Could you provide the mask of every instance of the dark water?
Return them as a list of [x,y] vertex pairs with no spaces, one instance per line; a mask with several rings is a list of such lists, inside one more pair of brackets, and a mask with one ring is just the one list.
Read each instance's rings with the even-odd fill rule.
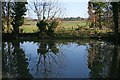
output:
[[117,78],[119,77],[120,69],[120,46],[107,42],[102,41],[84,40],[73,40],[75,41],[69,40],[70,41],[64,40],[45,40],[41,41],[18,41],[6,42],[2,42],[2,77],[5,78]]

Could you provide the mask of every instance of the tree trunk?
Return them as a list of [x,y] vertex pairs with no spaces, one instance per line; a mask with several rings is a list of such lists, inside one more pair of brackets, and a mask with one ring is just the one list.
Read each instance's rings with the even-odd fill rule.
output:
[[11,32],[10,31],[10,2],[8,2],[7,7],[8,5],[7,10],[7,33]]
[[101,20],[101,15],[100,14],[102,13],[99,13],[99,29],[102,29]]
[[13,27],[14,30],[13,33],[14,38],[18,38],[19,36],[19,26],[16,25],[18,24],[14,24]]
[[116,45],[114,45],[113,50],[112,62],[111,65],[109,75],[110,78],[117,78],[118,68],[118,61],[117,56],[118,58],[118,46]]
[[112,2],[112,4],[113,10],[112,8],[113,12],[113,16],[114,26],[114,32],[117,37],[118,33],[118,15],[119,17],[118,10],[119,6],[118,2]]

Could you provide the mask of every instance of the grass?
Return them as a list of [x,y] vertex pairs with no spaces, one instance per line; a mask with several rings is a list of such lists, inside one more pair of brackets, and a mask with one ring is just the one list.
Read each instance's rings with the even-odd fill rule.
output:
[[[60,31],[66,30],[64,31],[69,30],[74,30],[80,27],[81,26],[85,27],[87,24],[87,22],[85,21],[62,21],[61,25],[59,26],[61,26]],[[38,31],[38,29],[36,25],[36,21],[25,21],[25,24],[19,28],[23,29],[23,33],[33,33]]]
[[38,31],[38,29],[36,25],[37,22],[35,21],[28,20],[30,21],[25,21],[23,25],[20,27],[23,31],[23,33],[33,33]]
[[19,28],[23,30],[22,32],[25,33],[33,33],[38,31],[38,28],[36,26],[28,25],[24,25]]
[[77,26],[86,26],[87,25],[87,21],[83,20],[81,21],[63,21],[62,26],[63,28],[68,29],[73,29],[71,28],[75,29],[79,27]]
[[[112,30],[105,28],[106,29],[93,28],[89,28],[88,22],[84,20],[80,20],[82,21],[62,21],[62,22],[59,27],[56,28],[55,35],[57,38],[63,38],[74,37],[72,38],[77,37],[83,37],[98,36],[104,35],[108,32],[112,32]],[[21,31],[19,32],[24,33],[34,33],[38,31],[38,27],[36,25],[36,21],[25,21],[25,23],[21,26],[20,27],[20,28]]]

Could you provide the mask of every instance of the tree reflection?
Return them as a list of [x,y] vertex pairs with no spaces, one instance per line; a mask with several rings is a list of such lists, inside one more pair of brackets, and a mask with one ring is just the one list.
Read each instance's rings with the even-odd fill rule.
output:
[[[39,58],[29,59],[33,61],[31,61],[27,60],[30,58],[27,56],[26,57],[24,50],[23,52],[23,48],[20,47],[20,43],[18,41],[6,42],[2,42],[2,46],[3,62],[2,61],[3,67],[2,66],[3,73],[2,73],[3,78],[34,78],[34,76],[36,76],[35,78],[50,78],[50,77],[52,78],[57,77],[61,75],[60,70],[62,70],[62,68],[61,63],[62,65],[64,58],[63,60],[63,55],[59,50],[59,49],[56,44],[54,40],[50,40],[48,41],[43,41],[37,42],[38,46],[37,53],[37,57]],[[36,64],[34,65],[30,66],[31,62],[33,62]],[[31,58],[34,56],[29,57]],[[33,74],[34,73],[36,74]]]
[[31,74],[29,73],[29,69],[27,68],[28,66],[27,57],[26,59],[24,51],[20,48],[20,44],[17,40],[16,42],[2,42],[2,56],[3,56],[2,60],[3,58],[2,63],[2,73],[3,79],[6,78],[32,78]]
[[111,43],[99,42],[90,42],[90,48],[88,49],[89,53],[88,58],[88,66],[91,71],[90,72],[90,78],[117,78],[119,73],[118,70],[119,72],[119,64],[120,62],[118,57],[120,56],[118,55],[120,51],[118,51],[118,49],[119,47],[115,45],[109,44]]
[[120,72],[119,73],[120,63],[120,57],[119,59],[120,55],[119,56],[120,53],[118,45],[117,45],[113,47],[113,51],[112,60],[110,68],[109,77],[112,78],[119,78]]
[[60,68],[63,61],[63,58],[62,53],[59,52],[59,49],[56,45],[54,41],[55,40],[50,40],[48,41],[41,41],[38,43],[39,49],[38,47],[37,52],[39,57],[38,61],[37,61],[35,66],[32,70],[36,71],[36,75],[37,77],[48,78],[54,78],[60,76],[60,71],[58,71],[62,68]]
[[[64,77],[63,72],[64,74],[63,67],[65,67],[64,63],[66,64],[67,59],[65,60],[64,60],[66,55],[63,53],[61,52],[65,51],[63,49],[64,44],[72,46],[69,44],[73,42],[72,41],[70,42],[66,41],[62,42],[58,41],[59,42],[52,40],[45,40],[43,41],[35,42],[35,46],[33,41],[29,43],[24,43],[20,45],[20,42],[16,41],[8,42],[2,42],[2,51],[3,59],[2,57],[3,69],[3,78],[59,78]],[[89,51],[88,58],[88,66],[90,70],[90,78],[115,78],[119,77],[120,71],[120,46],[118,45],[114,45],[111,43],[99,41],[95,42],[96,41],[89,41],[91,42],[87,43],[88,47],[88,53]],[[76,42],[79,46],[82,42],[81,42],[78,44],[78,42]],[[28,47],[31,45],[33,45],[32,47]],[[30,48],[35,48],[31,50],[30,49]],[[27,46],[28,48],[25,47]],[[71,56],[70,58],[72,59]],[[67,55],[69,55],[68,53]],[[72,66],[74,66],[73,64]],[[29,50],[26,50],[27,49]],[[34,52],[31,52],[32,51]]]

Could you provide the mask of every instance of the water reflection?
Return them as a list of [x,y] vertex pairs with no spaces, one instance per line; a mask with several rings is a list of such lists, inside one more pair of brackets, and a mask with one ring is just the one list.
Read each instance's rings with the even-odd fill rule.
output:
[[40,78],[38,77],[43,78],[54,78],[58,77],[58,73],[60,77],[60,73],[59,73],[61,69],[62,66],[60,65],[62,64],[64,59],[63,58],[62,53],[59,52],[59,47],[58,49],[54,41],[53,40],[51,41],[41,41],[37,44],[38,46],[37,53],[38,59],[39,60],[35,62],[35,66],[32,68],[31,69],[32,71],[31,72],[36,74],[32,74],[34,75],[34,77]]
[[3,55],[2,60],[3,58],[2,62],[2,66],[3,66],[2,68],[3,72],[2,70],[3,75],[2,73],[3,78],[14,78],[12,77],[17,78],[24,78],[24,77],[28,78],[32,78],[31,74],[29,73],[29,69],[27,68],[28,66],[27,57],[26,59],[24,51],[20,48],[20,44],[17,40],[16,42],[13,42],[9,43],[11,42],[2,43],[2,48],[3,46],[2,50],[2,54],[3,52],[2,57]]
[[93,78],[116,78],[120,77],[118,76],[120,73],[119,71],[120,67],[119,69],[120,65],[120,54],[119,56],[120,52],[120,47],[118,45],[114,45],[110,43],[102,42],[91,42],[89,43],[90,47],[88,50],[89,51],[88,62],[88,66],[91,71],[90,72],[90,77]]
[[32,41],[33,42],[25,41],[21,42],[17,41],[7,42],[2,42],[2,56],[3,62],[2,60],[3,72],[3,78],[118,78],[120,73],[120,46],[110,43],[102,41],[91,41],[93,40],[85,41],[86,40],[78,41],[70,41],[50,40],[45,40],[43,41],[36,41],[38,42]]

